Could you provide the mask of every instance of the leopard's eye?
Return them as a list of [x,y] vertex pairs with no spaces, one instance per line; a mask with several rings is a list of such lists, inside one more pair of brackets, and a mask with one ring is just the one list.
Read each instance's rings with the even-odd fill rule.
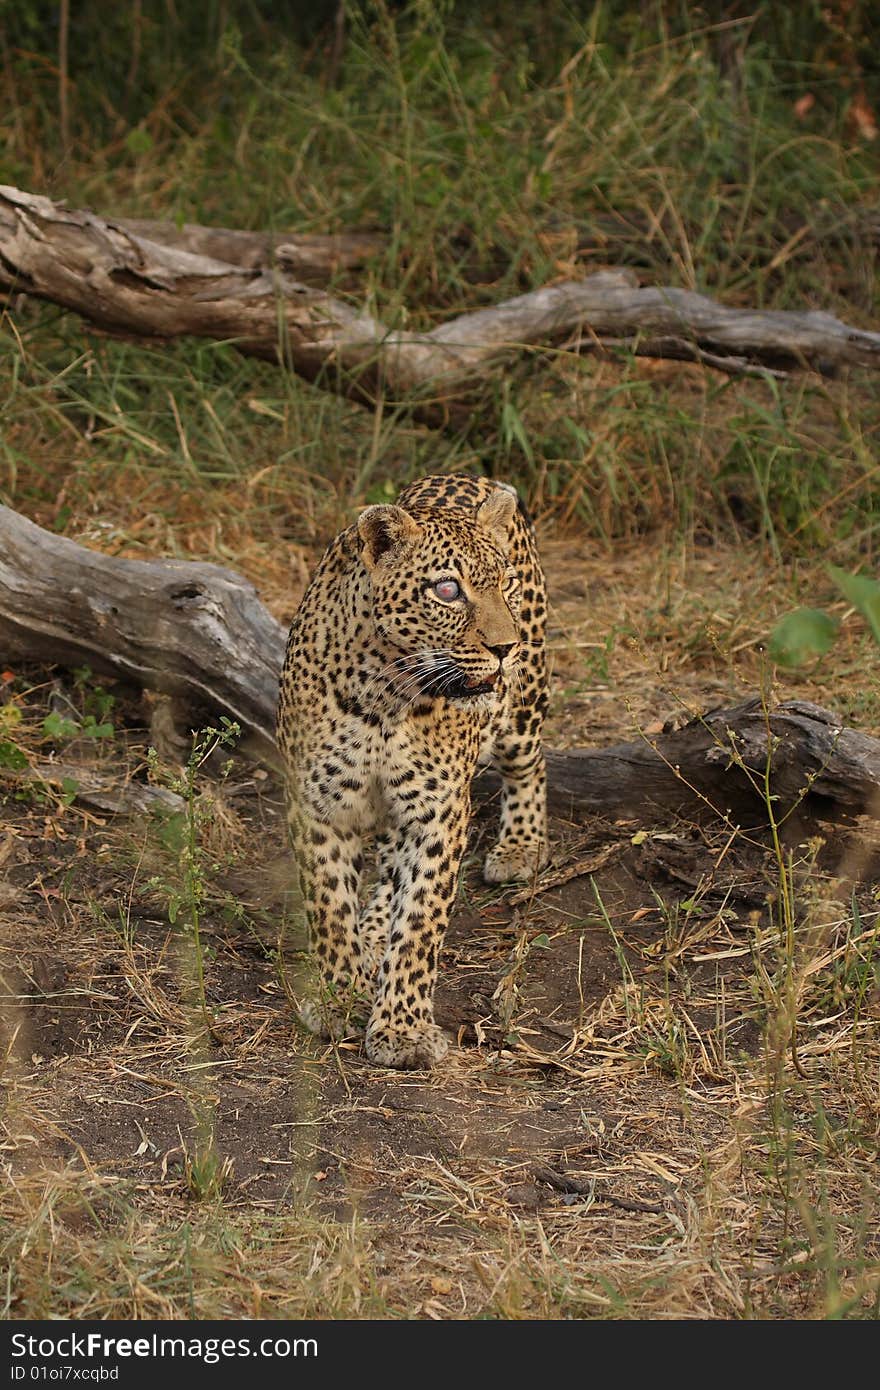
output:
[[436,582],[433,586],[433,592],[440,599],[445,602],[453,602],[461,596],[461,588],[457,581],[453,579],[444,579]]

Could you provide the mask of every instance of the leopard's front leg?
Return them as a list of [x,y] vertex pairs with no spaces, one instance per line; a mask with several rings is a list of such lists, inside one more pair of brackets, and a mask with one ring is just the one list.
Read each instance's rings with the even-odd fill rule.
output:
[[439,954],[456,892],[458,875],[466,841],[469,812],[469,791],[466,784],[442,799],[396,808],[396,838],[388,942],[376,979],[376,996],[366,1036],[366,1053],[375,1064],[404,1068],[430,1067],[441,1060],[448,1050],[448,1040],[434,1021],[433,1000]]
[[482,875],[487,883],[503,883],[513,881],[528,881],[544,867],[548,859],[546,797],[546,772],[543,752],[539,742],[525,740],[515,735],[499,739],[495,751],[494,761],[502,777],[501,815],[497,842],[486,858]]
[[519,700],[513,702],[495,738],[493,760],[502,777],[501,817],[497,842],[486,858],[483,877],[489,883],[529,880],[543,868],[548,859],[545,762],[541,741],[541,732],[548,701],[543,646],[526,646],[528,657],[520,677],[521,692]]
[[317,997],[305,1000],[298,1013],[306,1028],[322,1037],[339,1038],[363,1033],[371,1006],[373,989],[365,967],[357,930],[358,891],[363,865],[361,837],[353,829],[334,826],[300,811],[291,814],[291,829],[309,931],[310,944],[318,964]]
[[361,910],[358,925],[359,942],[365,972],[371,980],[375,980],[388,943],[391,906],[394,890],[394,866],[396,854],[397,838],[393,833],[381,832],[375,836],[376,882],[368,900]]

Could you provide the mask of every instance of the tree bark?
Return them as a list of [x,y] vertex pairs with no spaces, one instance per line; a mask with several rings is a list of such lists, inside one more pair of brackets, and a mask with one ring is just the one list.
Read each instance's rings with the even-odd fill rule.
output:
[[719,708],[695,717],[678,730],[652,738],[601,749],[547,750],[547,761],[550,805],[559,814],[593,813],[637,816],[649,807],[655,811],[704,811],[730,818],[768,819],[764,779],[769,752],[774,816],[779,821],[801,803],[812,812],[867,813],[880,818],[880,740],[843,726],[833,713],[808,701],[786,701],[769,710],[757,697],[728,708]]
[[137,561],[107,556],[44,530],[9,508],[0,507],[0,664],[28,661],[83,665],[142,687],[175,696],[186,705],[213,708],[238,721],[266,759],[274,758],[274,708],[286,632],[261,603],[252,585],[240,575],[214,564],[165,560]]
[[352,272],[362,270],[368,260],[386,245],[386,238],[377,233],[351,232],[335,235],[304,234],[286,231],[272,233],[189,224],[178,227],[175,223],[150,219],[108,218],[107,223],[137,237],[200,256],[224,262],[244,270],[267,270],[277,264],[286,272],[309,286],[324,286],[343,274],[350,280]]
[[186,803],[183,797],[166,788],[141,782],[121,780],[78,763],[55,763],[37,763],[24,770],[4,770],[3,776],[20,785],[33,788],[54,788],[59,795],[71,795],[76,802],[96,811],[129,816],[133,815],[172,814],[186,811]]
[[370,397],[368,377],[375,374],[377,347],[385,331],[374,320],[319,289],[307,287],[279,266],[248,268],[175,247],[165,246],[88,212],[70,211],[46,198],[0,186],[0,287],[46,299],[76,312],[102,328],[117,333],[163,339],[186,335],[234,342],[241,352],[286,363],[311,380],[324,372],[344,389]]
[[689,357],[729,371],[775,370],[795,366],[834,370],[844,365],[880,368],[880,334],[856,329],[823,312],[749,311],[725,307],[704,296],[676,288],[638,287],[632,273],[609,271],[551,286],[457,318],[424,333],[397,331],[322,290],[308,287],[288,273],[282,256],[271,266],[246,267],[157,242],[89,212],[68,210],[46,198],[0,186],[0,288],[41,297],[76,312],[104,329],[124,334],[167,339],[185,335],[233,341],[242,352],[287,364],[304,377],[371,403],[383,396],[417,405],[421,416],[432,423],[461,422],[467,401],[485,395],[486,377],[528,348],[564,343],[574,350],[604,350],[603,343],[662,356]]
[[[106,556],[43,530],[11,509],[0,507],[0,666],[17,661],[91,665],[93,669],[174,696],[185,705],[226,714],[240,723],[257,755],[275,767],[274,718],[278,680],[285,648],[285,631],[261,603],[254,588],[239,575],[213,564],[156,560],[136,561]],[[833,714],[805,701],[790,701],[767,713],[758,699],[713,711],[659,737],[598,749],[547,750],[551,810],[570,817],[586,813],[647,818],[672,811],[711,812],[759,823],[767,818],[764,779],[769,750],[774,813],[779,819],[800,802],[806,811],[880,815],[880,740],[841,726]]]

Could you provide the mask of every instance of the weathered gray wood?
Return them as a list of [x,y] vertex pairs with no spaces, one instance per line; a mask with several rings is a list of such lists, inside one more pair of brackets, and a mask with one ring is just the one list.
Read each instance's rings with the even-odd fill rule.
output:
[[186,335],[233,341],[242,352],[286,363],[303,376],[370,402],[380,395],[423,402],[421,414],[436,424],[460,415],[465,401],[485,394],[486,377],[528,347],[565,343],[574,350],[597,350],[606,340],[677,357],[685,355],[737,372],[755,366],[880,367],[880,334],[856,329],[823,312],[750,311],[725,307],[704,296],[676,288],[639,287],[631,272],[609,271],[551,286],[457,318],[425,333],[395,331],[322,290],[308,287],[288,273],[282,260],[271,267],[248,268],[152,240],[87,211],[71,211],[47,198],[0,186],[0,287],[48,299],[113,332],[164,338]]
[[[219,566],[192,562],[127,560],[105,556],[42,529],[11,509],[0,507],[0,666],[20,661],[83,664],[237,719],[251,739],[253,751],[275,765],[274,710],[286,635],[245,579]],[[650,818],[661,812],[709,810],[756,822],[766,818],[763,784],[769,741],[775,814],[781,817],[803,799],[805,810],[880,815],[880,740],[842,726],[831,712],[804,701],[785,702],[768,713],[757,700],[710,712],[654,739],[597,749],[547,750],[550,802],[555,813],[577,817],[585,812]]]
[[82,665],[179,698],[185,703],[216,708],[242,724],[268,758],[273,755],[274,706],[286,632],[262,604],[250,582],[218,565],[167,560],[139,561],[110,557],[48,532],[8,508],[0,507],[0,665],[23,660]]
[[758,698],[731,707],[714,710],[695,718],[677,730],[652,738],[601,749],[548,750],[547,757],[551,807],[559,814],[586,812],[642,815],[646,810],[667,811],[703,808],[725,816],[767,819],[764,780],[769,744],[774,815],[781,818],[803,800],[814,813],[823,799],[832,811],[864,812],[880,818],[880,740],[846,727],[828,710],[806,701],[786,701],[767,712]]
[[77,764],[49,763],[38,763],[24,770],[4,770],[3,776],[22,785],[54,787],[60,794],[68,795],[77,803],[98,811],[116,815],[151,815],[157,812],[176,813],[187,809],[183,798],[167,788],[134,781],[125,781]]
[[47,198],[0,186],[0,287],[48,299],[111,331],[160,338],[191,336],[234,341],[240,351],[275,361],[284,360],[311,380],[336,360],[349,373],[344,384],[353,392],[367,390],[349,375],[371,363],[384,333],[379,324],[321,290],[307,287],[278,267],[250,269],[152,241],[89,212],[70,211]]
[[307,285],[322,286],[344,273],[362,270],[368,260],[385,246],[387,239],[377,233],[349,232],[336,235],[303,234],[291,231],[263,232],[186,223],[179,227],[173,222],[145,219],[112,217],[107,219],[108,223],[138,237],[201,256],[222,261],[246,270],[264,270],[277,264]]

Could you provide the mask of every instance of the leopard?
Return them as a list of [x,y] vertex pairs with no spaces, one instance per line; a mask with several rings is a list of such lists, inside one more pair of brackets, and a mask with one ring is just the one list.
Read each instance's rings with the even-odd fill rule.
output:
[[[469,828],[472,780],[478,768],[492,764],[501,778],[499,832],[482,868],[488,884],[532,880],[547,862],[547,795],[542,730],[548,704],[545,639],[547,596],[533,524],[512,484],[452,473],[418,478],[392,502],[370,505],[328,545],[301,600],[290,630],[280,684],[276,737],[285,773],[289,829],[318,986],[297,1008],[303,1025],[324,1039],[361,1038],[369,1061],[380,1068],[432,1068],[446,1056],[450,1040],[433,1015],[440,952],[457,893]],[[374,878],[366,884],[365,852],[373,842]]]

